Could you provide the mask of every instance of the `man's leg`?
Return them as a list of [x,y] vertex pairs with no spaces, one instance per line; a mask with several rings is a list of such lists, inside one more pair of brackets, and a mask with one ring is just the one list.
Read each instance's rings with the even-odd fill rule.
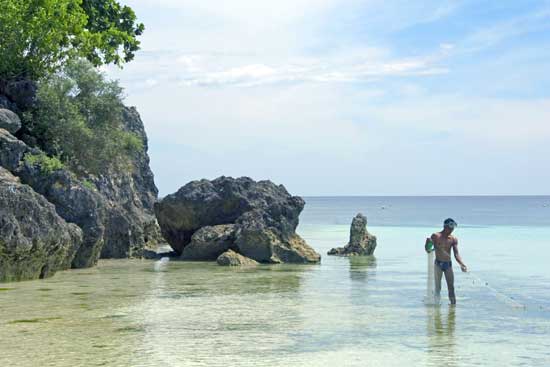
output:
[[444,272],[448,290],[449,299],[452,305],[456,304],[456,300],[454,286],[454,275],[452,267],[450,267]]
[[438,304],[440,300],[441,286],[441,282],[443,273],[439,265],[435,264],[434,263],[434,267],[435,287],[435,292],[434,296],[436,304],[437,302]]

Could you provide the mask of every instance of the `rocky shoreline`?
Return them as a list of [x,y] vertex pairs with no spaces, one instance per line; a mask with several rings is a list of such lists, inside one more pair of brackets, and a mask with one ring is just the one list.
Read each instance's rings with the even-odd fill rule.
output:
[[255,181],[245,177],[239,178],[221,177],[212,181],[204,180],[194,181],[182,187],[178,192],[158,201],[158,192],[149,163],[147,139],[143,123],[136,109],[126,106],[123,112],[123,128],[137,135],[143,144],[143,150],[133,155],[129,170],[112,170],[99,176],[90,175],[79,177],[65,168],[48,169],[27,157],[46,157],[45,153],[25,142],[20,113],[34,103],[36,88],[32,82],[19,81],[3,87],[0,96],[0,282],[45,278],[62,269],[93,267],[100,258],[159,258],[157,247],[168,242],[175,252],[167,255],[184,260],[217,261],[220,265],[249,265],[257,263],[318,263],[321,257],[295,232],[304,203],[303,199],[290,195],[282,185],[276,185],[269,181]]
[[[0,210],[0,281],[35,279],[52,275],[58,270],[69,268],[82,268],[94,266],[100,258],[141,258],[148,250],[155,249],[163,240],[153,210],[158,193],[149,164],[147,149],[147,137],[141,120],[135,108],[125,108],[123,115],[123,128],[136,134],[143,142],[143,150],[131,157],[131,168],[126,171],[114,171],[98,176],[79,177],[65,168],[47,169],[40,164],[26,158],[30,155],[34,157],[45,156],[44,152],[25,143],[22,139],[22,125],[18,115],[25,108],[32,104],[35,97],[36,89],[31,82],[19,82],[4,88],[0,96],[0,166],[2,170],[0,177],[0,196],[2,203]],[[43,271],[35,270],[42,265]],[[59,235],[50,236],[51,231]],[[14,200],[16,192],[19,198]]]

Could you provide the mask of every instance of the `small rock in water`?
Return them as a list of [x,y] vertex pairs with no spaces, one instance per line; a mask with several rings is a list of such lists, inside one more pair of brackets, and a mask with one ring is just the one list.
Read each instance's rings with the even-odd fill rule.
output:
[[333,248],[328,253],[328,255],[341,255],[345,256],[356,255],[372,255],[377,245],[376,237],[367,231],[367,219],[363,214],[359,213],[355,217],[352,222],[350,230],[350,239],[348,244],[344,247]]
[[232,250],[228,250],[222,254],[217,258],[217,264],[224,266],[249,266],[258,265],[258,262],[254,260],[244,256]]

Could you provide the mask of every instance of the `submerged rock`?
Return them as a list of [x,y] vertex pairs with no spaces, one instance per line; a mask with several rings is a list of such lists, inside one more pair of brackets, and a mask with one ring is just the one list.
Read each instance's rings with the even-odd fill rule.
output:
[[258,265],[258,262],[252,259],[246,257],[232,250],[228,250],[219,256],[216,261],[217,261],[218,265],[225,266],[251,266]]
[[328,255],[341,255],[345,256],[352,255],[372,255],[377,245],[376,237],[367,231],[367,218],[363,215],[359,213],[353,219],[350,230],[350,239],[348,244],[344,247],[333,248],[328,253]]
[[[236,179],[229,177],[221,177],[212,181],[206,180],[194,181],[182,187],[176,193],[166,197],[155,205],[155,210],[163,235],[175,251],[187,257],[187,251],[192,252],[195,260],[210,260],[214,254],[219,255],[229,248],[257,261],[270,263],[291,262],[301,263],[318,262],[321,257],[295,233],[299,216],[305,204],[302,198],[290,195],[282,185],[276,185],[269,181],[255,181],[246,177]],[[233,225],[230,230],[233,234],[226,233],[223,240],[218,239],[212,232],[218,225]],[[204,227],[212,227],[206,233],[201,233],[194,239],[195,233]],[[210,251],[204,251],[204,256],[200,256],[196,249],[210,247]],[[215,240],[207,241],[202,238],[211,236]],[[193,250],[186,250],[190,245]]]
[[72,260],[82,241],[82,231],[76,225],[65,222],[57,213],[54,206],[29,186],[23,184],[7,170],[0,166],[0,282],[25,280],[43,278],[52,276],[56,271],[69,268]]

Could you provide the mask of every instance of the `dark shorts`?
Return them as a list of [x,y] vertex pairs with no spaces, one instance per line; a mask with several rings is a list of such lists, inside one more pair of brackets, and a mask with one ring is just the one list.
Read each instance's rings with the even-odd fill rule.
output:
[[450,261],[443,261],[435,260],[435,265],[436,265],[444,272],[452,267],[452,262]]

